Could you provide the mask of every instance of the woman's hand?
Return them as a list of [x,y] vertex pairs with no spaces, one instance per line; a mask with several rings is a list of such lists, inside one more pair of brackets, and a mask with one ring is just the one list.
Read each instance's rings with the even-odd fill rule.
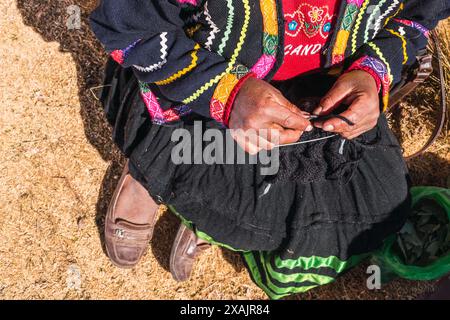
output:
[[241,147],[247,152],[251,154],[255,154],[263,149],[269,150],[279,144],[289,143],[298,141],[301,135],[304,131],[313,129],[305,114],[287,100],[280,91],[265,81],[254,78],[249,78],[244,83],[237,95],[230,115],[229,126],[232,136]]
[[330,90],[322,99],[318,107],[312,114],[323,115],[328,114],[342,103],[349,105],[348,109],[340,114],[355,124],[353,126],[338,118],[333,118],[323,122],[318,122],[313,125],[321,128],[326,131],[335,132],[348,139],[352,139],[373,128],[377,124],[377,120],[380,114],[380,109],[378,92],[376,82],[370,74],[361,70],[354,70],[341,76]]

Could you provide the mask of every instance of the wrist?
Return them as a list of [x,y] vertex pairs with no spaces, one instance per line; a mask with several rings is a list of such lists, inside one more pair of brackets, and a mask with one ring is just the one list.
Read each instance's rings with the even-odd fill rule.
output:
[[223,122],[228,128],[229,125],[229,121],[232,110],[234,106],[234,103],[237,97],[240,90],[244,84],[249,78],[253,78],[257,76],[252,72],[250,72],[240,79],[238,83],[236,84],[231,92],[225,105],[225,108]]
[[364,72],[369,75],[370,75],[373,80],[374,80],[377,92],[380,92],[382,86],[380,77],[378,75],[372,68],[359,64],[355,64],[355,63],[351,65],[349,69],[347,69],[345,73],[348,73],[354,71],[360,71]]
[[352,65],[345,72],[349,72],[357,70],[361,70],[366,72],[372,76],[376,83],[377,90],[381,96],[382,105],[381,110],[384,111],[387,109],[389,96],[390,84],[389,74],[388,73],[387,68],[384,63],[377,59],[369,56],[364,56],[352,63]]

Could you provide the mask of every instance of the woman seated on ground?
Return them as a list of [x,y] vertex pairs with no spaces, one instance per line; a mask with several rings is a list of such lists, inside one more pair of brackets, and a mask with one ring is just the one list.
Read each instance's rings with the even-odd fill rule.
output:
[[[103,0],[91,17],[93,30],[113,59],[108,62],[102,99],[116,141],[128,160],[106,217],[105,234],[107,252],[113,263],[120,267],[134,267],[145,252],[154,228],[158,204],[166,204],[182,221],[171,252],[170,267],[173,277],[178,281],[188,280],[196,256],[212,242],[241,252],[252,278],[271,298],[278,298],[328,283],[381,245],[382,241],[401,227],[409,210],[408,172],[397,142],[388,127],[383,113],[389,102],[389,91],[400,79],[403,70],[414,63],[419,50],[426,46],[428,30],[449,14],[450,2],[443,0],[211,0]],[[226,146],[222,150],[228,161],[204,161],[205,141],[193,147],[192,159],[189,163],[190,144],[180,155],[185,161],[175,159],[180,128],[195,145],[195,135],[211,129],[233,139],[233,148]],[[259,157],[256,162],[237,162],[239,152],[230,151],[237,145],[249,154],[266,153],[273,160],[279,159],[278,171],[268,173]]]

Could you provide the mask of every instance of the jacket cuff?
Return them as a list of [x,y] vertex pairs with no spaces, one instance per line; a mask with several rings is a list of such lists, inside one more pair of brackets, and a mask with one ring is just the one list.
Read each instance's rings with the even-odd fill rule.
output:
[[238,83],[235,86],[230,94],[230,95],[225,106],[224,121],[223,120],[224,125],[228,127],[229,122],[229,118],[233,107],[234,101],[240,89],[246,80],[251,77],[256,77],[256,75],[255,74],[251,72],[246,75],[240,79]]
[[357,60],[348,68],[346,72],[349,72],[355,70],[361,70],[365,71],[371,75],[374,79],[376,83],[378,92],[381,90],[382,104],[382,110],[383,112],[387,110],[389,97],[390,84],[389,74],[387,68],[383,62],[375,58],[368,56],[363,56]]
[[253,72],[251,72],[244,66],[238,64],[231,73],[229,73],[222,77],[215,89],[212,97],[210,101],[210,114],[211,118],[222,124],[227,125],[233,104],[235,98],[241,86],[249,77],[256,76]]
[[430,30],[425,27],[421,24],[417,22],[405,19],[394,18],[393,20],[397,22],[408,26],[416,29],[421,32],[424,36],[428,38],[429,36]]

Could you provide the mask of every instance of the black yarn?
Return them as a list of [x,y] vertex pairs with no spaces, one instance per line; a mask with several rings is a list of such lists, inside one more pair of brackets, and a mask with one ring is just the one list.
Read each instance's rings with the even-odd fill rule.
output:
[[332,118],[337,118],[342,120],[351,126],[355,125],[354,123],[345,117],[341,115],[337,114],[327,114],[329,115],[320,116],[310,119],[311,122],[320,122],[328,120]]
[[[338,135],[326,139],[288,146],[281,146],[279,149],[279,170],[275,175],[267,176],[265,181],[271,183],[277,183],[287,181],[297,181],[303,183],[307,183],[315,181],[332,180],[339,180],[345,183],[351,178],[366,149],[376,147],[380,141],[379,127],[378,126],[357,138],[350,140],[344,138]],[[321,138],[333,135],[319,128],[316,128],[309,132],[304,132],[300,140],[305,141]],[[324,121],[335,117],[341,119],[350,125],[354,125],[354,123],[339,114],[347,107],[341,105],[334,113],[312,119],[314,121]],[[309,98],[301,101],[298,104],[301,109],[306,111],[311,112],[317,104],[319,98]]]
[[[339,136],[335,136],[328,139],[321,140],[303,144],[281,147],[279,151],[279,169],[276,175],[267,176],[266,181],[270,183],[275,183],[289,180],[293,180],[306,183],[315,181],[341,179],[352,176],[352,171],[356,168],[358,161],[362,158],[365,148],[371,147],[377,142],[377,138],[369,142],[359,139],[361,141],[349,140],[345,139]],[[316,129],[312,131],[304,133],[300,141],[304,141],[329,136],[331,134],[320,129]]]

